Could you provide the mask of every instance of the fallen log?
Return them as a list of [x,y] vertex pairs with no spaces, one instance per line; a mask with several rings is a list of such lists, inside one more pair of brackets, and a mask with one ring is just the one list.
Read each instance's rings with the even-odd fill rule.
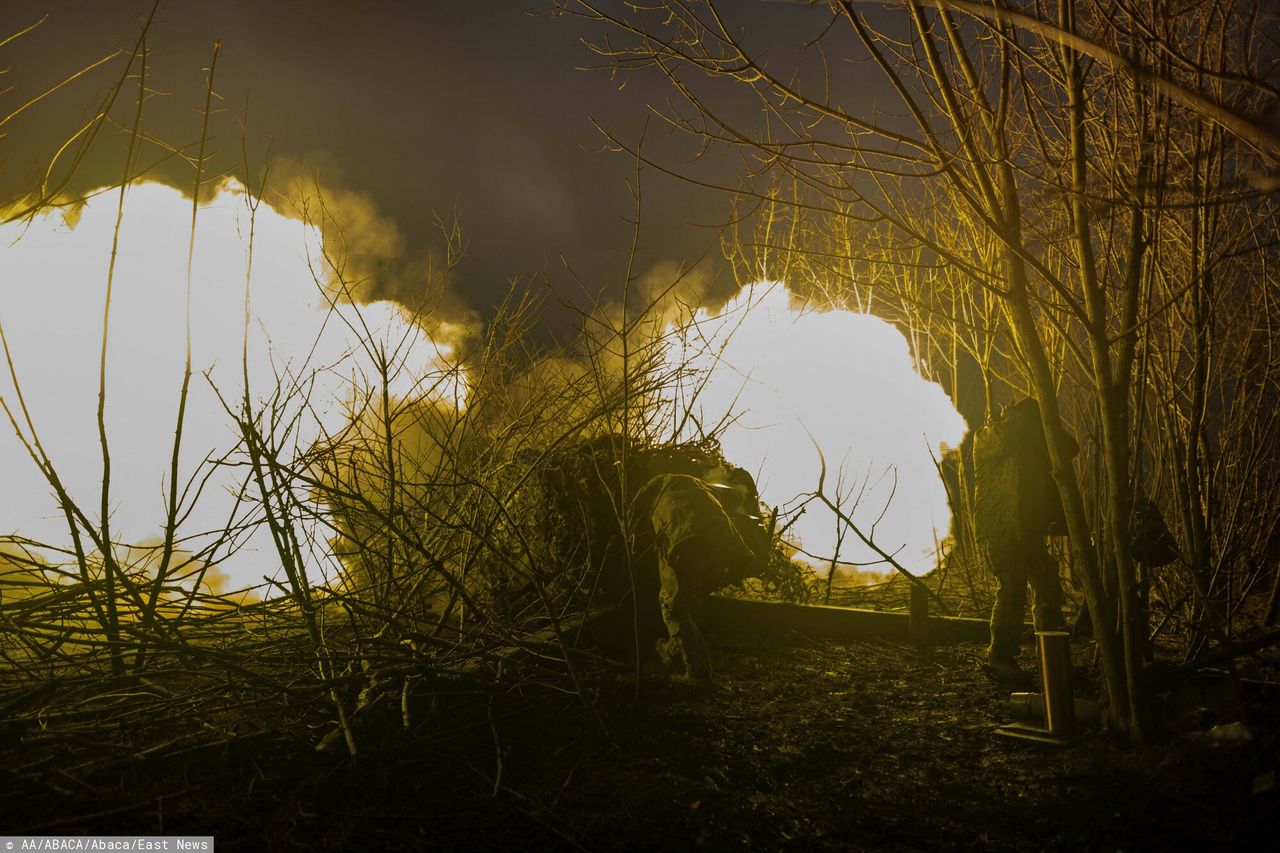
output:
[[1209,667],[1227,663],[1247,654],[1254,653],[1276,645],[1280,645],[1280,627],[1260,632],[1253,636],[1218,646],[1189,661],[1177,665],[1174,669],[1180,673],[1190,673]]
[[[914,634],[910,611],[881,611],[826,605],[811,605],[712,595],[699,615],[699,624],[715,638],[723,640],[738,635],[772,635],[781,640],[790,635],[841,641],[879,639],[907,643],[919,636],[924,621],[929,643],[989,642],[989,620],[967,617],[928,615],[922,620],[918,612]],[[504,650],[510,653],[527,652],[541,648],[549,652],[554,648],[594,649],[610,657],[628,658],[634,655],[637,639],[647,648],[652,641],[643,628],[637,635],[630,604],[599,606],[560,621],[559,631],[550,626],[529,633],[518,648],[514,645]],[[1033,633],[1033,625],[1025,623],[1025,632],[1028,637]]]
[[[763,630],[783,634],[792,633],[837,640],[882,639],[907,642],[911,639],[911,619],[908,611],[878,611],[832,606],[798,604],[712,596],[703,612],[707,628],[714,633],[755,633]],[[985,619],[945,616],[929,616],[927,621],[929,642],[987,642],[989,638],[989,622]]]

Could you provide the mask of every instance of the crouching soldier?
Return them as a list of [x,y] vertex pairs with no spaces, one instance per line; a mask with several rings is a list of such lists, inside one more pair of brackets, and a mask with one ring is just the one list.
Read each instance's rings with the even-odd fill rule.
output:
[[657,641],[658,657],[669,666],[682,667],[686,678],[703,681],[710,677],[710,665],[706,645],[695,618],[712,592],[761,573],[768,555],[768,535],[758,518],[759,502],[754,482],[744,470],[732,469],[719,484],[684,474],[665,474],[654,477],[644,488],[658,566],[658,603],[667,636]]
[[976,433],[973,445],[974,471],[973,533],[978,552],[996,579],[997,589],[990,624],[991,641],[988,650],[988,672],[998,680],[1016,683],[1028,679],[1015,661],[1023,629],[1028,583],[1033,593],[1033,618],[1037,631],[1063,628],[1063,596],[1057,562],[1046,549],[1045,536],[1063,534],[1066,520],[1053,478],[1037,402],[1028,398],[1009,406]]

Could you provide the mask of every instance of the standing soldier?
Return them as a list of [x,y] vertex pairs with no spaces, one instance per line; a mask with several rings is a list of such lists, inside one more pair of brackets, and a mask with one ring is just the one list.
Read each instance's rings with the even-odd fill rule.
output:
[[667,636],[656,643],[659,656],[667,665],[682,665],[685,679],[704,681],[710,677],[710,666],[706,646],[694,616],[713,591],[759,574],[768,553],[768,535],[760,524],[758,498],[754,482],[744,470],[732,469],[722,485],[684,474],[665,474],[654,477],[642,490],[653,532],[653,543],[658,561],[658,603]]
[[[1046,442],[1036,400],[1025,399],[1007,407],[976,433],[973,446],[975,491],[973,517],[974,537],[979,552],[996,579],[997,591],[991,617],[988,672],[1002,681],[1023,682],[1028,677],[1017,665],[1016,656],[1022,632],[1028,582],[1033,592],[1033,617],[1037,631],[1063,628],[1062,593],[1057,562],[1047,551],[1045,537],[1051,534],[1061,535],[1065,521],[1062,506],[1052,477]],[[1072,440],[1072,457],[1079,450]]]

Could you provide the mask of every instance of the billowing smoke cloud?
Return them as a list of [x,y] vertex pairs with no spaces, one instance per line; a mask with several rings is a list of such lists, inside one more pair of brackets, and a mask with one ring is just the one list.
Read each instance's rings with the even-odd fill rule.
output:
[[[570,395],[587,386],[593,386],[597,393],[583,395],[576,405],[569,405],[563,409],[575,419],[583,418],[606,397],[620,407],[623,376],[629,376],[632,411],[656,412],[666,391],[662,386],[682,370],[676,365],[663,363],[664,342],[670,328],[688,324],[699,311],[719,309],[738,289],[725,277],[718,277],[708,260],[689,267],[669,259],[654,264],[634,279],[625,297],[616,292],[582,310],[579,335],[561,351],[537,361],[513,378],[512,401],[515,405],[548,393]],[[649,430],[648,438],[662,441],[671,436]],[[609,428],[621,429],[621,424],[609,424]]]
[[[352,418],[353,389],[379,381],[379,352],[400,366],[389,379],[392,396],[411,399],[449,368],[453,347],[433,339],[396,304],[385,300],[359,306],[334,299],[333,266],[362,287],[371,287],[381,266],[394,262],[402,246],[392,227],[356,195],[331,192],[326,203],[331,228],[341,228],[341,239],[287,210],[283,213],[264,203],[252,217],[247,195],[241,186],[228,182],[199,208],[191,281],[190,339],[193,372],[180,459],[179,490],[194,507],[180,529],[180,548],[195,555],[219,534],[247,517],[235,497],[244,469],[221,464],[240,438],[225,406],[238,407],[246,381],[256,409],[276,408],[278,437],[299,451],[340,431]],[[105,288],[111,259],[117,195],[110,192],[89,197],[73,223],[52,212],[0,227],[0,317],[18,384],[5,368],[0,375],[0,397],[18,421],[18,431],[29,444],[37,436],[74,500],[96,521],[103,470],[97,427],[98,379]],[[175,188],[143,182],[128,189],[119,237],[106,359],[105,423],[111,454],[110,518],[113,535],[123,548],[155,543],[163,518],[186,343],[187,256],[192,202]],[[13,532],[53,545],[66,545],[69,533],[50,488],[6,418],[0,425],[0,536]],[[249,536],[238,556],[221,565],[222,586],[255,582],[279,569],[268,535]],[[253,236],[247,340],[245,304],[250,232]],[[466,388],[454,380],[448,393],[460,402]],[[351,296],[369,296],[375,289],[355,289]]]
[[396,222],[382,213],[373,198],[344,184],[341,167],[327,156],[314,155],[304,160],[281,158],[273,161],[268,176],[266,195],[278,211],[307,223],[319,233],[321,252],[311,260],[336,300],[359,303],[394,300],[416,314],[434,341],[458,349],[464,348],[482,324],[478,314],[457,294],[454,270],[466,247],[460,212],[438,217],[440,246],[417,252],[406,252],[406,242]]
[[631,311],[645,310],[660,328],[690,317],[699,309],[717,312],[736,294],[737,286],[726,276],[717,276],[713,266],[708,259],[690,267],[671,260],[656,263],[638,278],[630,307]]
[[[877,544],[911,572],[927,571],[934,566],[935,539],[944,537],[949,518],[945,490],[933,463],[942,445],[959,445],[966,426],[941,388],[923,379],[914,369],[907,342],[897,329],[877,317],[840,310],[822,311],[796,306],[781,282],[761,282],[743,289],[718,313],[701,309],[683,334],[686,346],[674,346],[667,357],[695,371],[671,401],[698,416],[690,431],[723,429],[721,443],[728,459],[757,472],[763,500],[793,511],[818,487],[821,448],[828,468],[824,490]],[[788,532],[803,549],[820,558],[831,558],[837,551],[837,519],[831,511],[812,501]],[[879,558],[847,530],[838,552],[841,562],[875,563]]]

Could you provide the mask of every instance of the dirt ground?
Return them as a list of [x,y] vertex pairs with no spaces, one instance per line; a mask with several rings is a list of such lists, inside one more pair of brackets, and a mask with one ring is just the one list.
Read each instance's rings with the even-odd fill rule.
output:
[[[1275,849],[1276,719],[1255,707],[1249,722],[1255,739],[1239,744],[1182,736],[1152,747],[1126,749],[1099,732],[1085,732],[1071,748],[1047,747],[997,737],[995,726],[1012,720],[1007,693],[978,671],[979,645],[940,646],[926,653],[883,640],[840,644],[791,639],[727,637],[714,649],[715,685],[707,689],[605,666],[583,674],[592,713],[578,697],[533,687],[504,701],[444,697],[429,724],[407,736],[388,724],[385,738],[369,738],[359,760],[317,752],[310,743],[246,738],[212,751],[122,763],[107,777],[7,793],[0,816],[3,831],[214,834],[221,850],[466,849],[709,850],[916,849]],[[1087,675],[1078,692],[1091,693]]]

